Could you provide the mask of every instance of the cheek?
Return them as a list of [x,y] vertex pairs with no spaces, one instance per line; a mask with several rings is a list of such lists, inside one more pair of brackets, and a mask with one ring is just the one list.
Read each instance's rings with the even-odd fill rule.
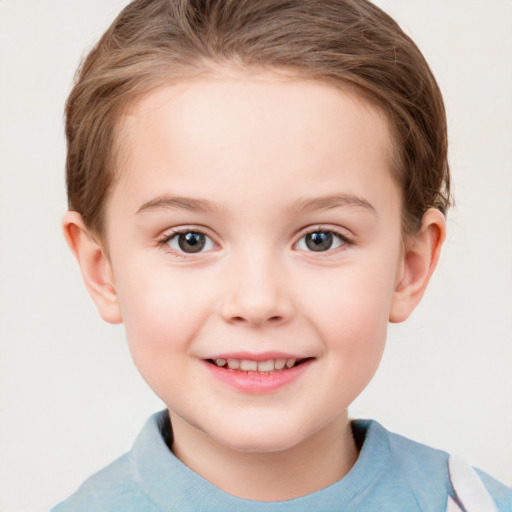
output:
[[118,290],[118,295],[129,348],[136,365],[143,376],[154,375],[158,378],[158,368],[174,361],[180,365],[179,358],[187,355],[189,343],[200,328],[203,318],[207,313],[204,303],[208,300],[203,291],[168,271],[163,270],[158,272],[148,271],[129,276],[124,276],[122,289]]
[[394,287],[394,267],[383,262],[370,265],[351,266],[341,269],[334,275],[329,275],[320,286],[313,279],[311,283],[304,282],[304,310],[308,310],[310,320],[332,349],[344,351],[345,355],[353,354],[357,356],[374,348],[378,352],[382,350],[386,335],[390,308]]
[[316,325],[329,356],[328,361],[330,370],[325,374],[331,374],[337,383],[336,388],[340,393],[340,397],[334,395],[333,400],[336,404],[340,398],[346,407],[361,393],[371,380],[379,365],[385,346],[389,313],[389,294],[378,293],[373,286],[365,288],[359,279],[357,286],[333,287],[329,290],[331,294],[331,300],[315,310],[315,316],[319,321]]

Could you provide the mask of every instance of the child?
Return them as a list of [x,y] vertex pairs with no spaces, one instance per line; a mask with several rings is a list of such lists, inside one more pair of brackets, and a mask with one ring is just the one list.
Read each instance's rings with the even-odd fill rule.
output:
[[511,511],[512,491],[446,454],[390,433],[374,421],[348,421],[348,407],[370,381],[382,357],[388,321],[403,322],[420,301],[437,262],[445,234],[444,216],[450,202],[445,113],[439,89],[418,48],[385,13],[365,0],[136,0],[122,12],[84,63],[67,105],[69,211],[63,221],[67,240],[79,263],[88,290],[105,321],[125,324],[129,348],[140,373],[169,409],[150,418],[130,452],[89,480],[55,511],[268,510],[354,510]]

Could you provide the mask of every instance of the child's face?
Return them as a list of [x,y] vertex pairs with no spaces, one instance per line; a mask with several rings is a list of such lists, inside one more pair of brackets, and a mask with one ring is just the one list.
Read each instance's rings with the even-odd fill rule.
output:
[[[209,440],[238,450],[270,451],[290,448],[346,419],[346,408],[370,381],[380,361],[396,288],[403,274],[400,190],[390,175],[391,141],[385,118],[353,95],[319,83],[265,76],[246,78],[234,75],[220,78],[206,78],[156,90],[134,106],[124,119],[121,164],[123,173],[108,203],[106,230],[114,286],[132,355],[141,374],[187,430],[204,432]],[[215,366],[217,358],[250,369],[261,363],[262,374]],[[303,361],[293,369],[267,371],[284,361]]]

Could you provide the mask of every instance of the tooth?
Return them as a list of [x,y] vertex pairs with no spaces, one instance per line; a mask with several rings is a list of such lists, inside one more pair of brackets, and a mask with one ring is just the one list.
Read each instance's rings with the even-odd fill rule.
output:
[[269,372],[273,370],[274,370],[274,361],[272,360],[268,360],[266,361],[258,362],[257,367],[259,372]]
[[240,367],[240,361],[235,359],[228,359],[227,362],[229,368],[235,370],[239,369]]
[[221,358],[215,360],[216,365],[220,367],[225,366],[226,362],[226,360]]
[[275,362],[275,368],[276,370],[280,370],[284,368],[286,365],[286,359],[276,359]]
[[240,363],[240,369],[243,371],[257,371],[258,365],[259,364],[255,361],[245,360],[241,360]]
[[286,363],[287,368],[290,368],[294,366],[297,360],[298,359],[288,359],[287,358]]

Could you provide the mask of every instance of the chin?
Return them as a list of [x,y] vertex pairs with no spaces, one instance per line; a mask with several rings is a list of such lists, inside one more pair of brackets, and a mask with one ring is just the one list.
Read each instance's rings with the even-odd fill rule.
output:
[[253,425],[251,428],[245,428],[240,430],[228,429],[224,429],[221,435],[215,435],[215,433],[206,433],[218,443],[231,450],[243,453],[274,453],[286,451],[301,443],[304,439],[300,436],[299,432],[293,432],[288,428],[282,428],[274,426],[263,426],[263,428],[258,428]]

